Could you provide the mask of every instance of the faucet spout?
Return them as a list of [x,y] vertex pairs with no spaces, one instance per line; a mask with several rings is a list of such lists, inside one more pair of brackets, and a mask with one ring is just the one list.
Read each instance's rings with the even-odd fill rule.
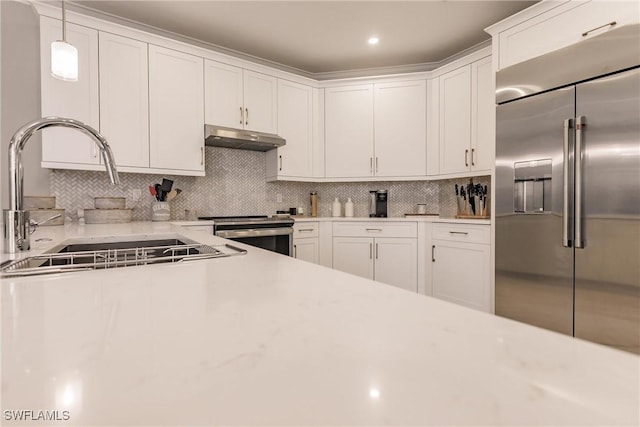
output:
[[23,171],[22,152],[27,142],[36,132],[49,127],[66,127],[78,130],[89,136],[99,148],[110,180],[113,185],[119,184],[120,182],[113,154],[105,138],[92,127],[74,119],[58,117],[45,117],[26,124],[13,135],[9,145],[9,165],[10,209],[4,211],[4,231],[5,251],[11,253],[30,249],[29,236],[29,223],[28,212],[24,211],[23,179],[24,175]]

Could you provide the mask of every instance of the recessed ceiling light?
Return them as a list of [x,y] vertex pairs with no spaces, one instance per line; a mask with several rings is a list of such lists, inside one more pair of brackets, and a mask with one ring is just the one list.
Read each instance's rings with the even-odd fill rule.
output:
[[375,45],[378,44],[379,40],[379,38],[374,36],[368,39],[368,43],[371,45]]

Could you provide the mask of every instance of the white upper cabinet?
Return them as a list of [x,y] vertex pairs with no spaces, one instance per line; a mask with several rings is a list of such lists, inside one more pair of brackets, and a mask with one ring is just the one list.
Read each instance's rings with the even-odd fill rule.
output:
[[[98,66],[98,34],[96,30],[68,23],[67,28],[67,41],[78,49],[79,63],[79,76],[77,82],[70,82],[57,79],[51,75],[51,43],[61,39],[62,35],[61,21],[41,16],[40,21],[41,62],[41,112],[43,117],[58,116],[80,120],[98,130],[100,126],[99,111]],[[100,159],[98,148],[89,137],[75,130],[57,127],[42,130],[42,166],[67,168],[75,163],[83,169],[92,169],[91,165],[99,165]]]
[[440,110],[439,121],[440,143],[440,174],[448,174],[468,171],[470,164],[471,118],[471,65],[466,65],[439,77]]
[[244,128],[250,130],[275,134],[278,132],[277,100],[278,96],[277,91],[277,78],[252,71],[244,70],[243,81],[244,108],[245,112],[244,117]]
[[325,127],[326,177],[347,177],[348,178],[422,176],[426,175],[426,81],[419,80],[330,88],[325,89]]
[[495,109],[493,76],[490,56],[466,65],[440,76],[437,94],[439,98],[439,110],[437,116],[439,124],[438,134],[439,142],[438,150],[440,159],[438,174],[451,174],[482,171],[488,172],[493,168],[495,129]]
[[152,168],[177,169],[195,171],[204,171],[204,82],[202,58],[157,46],[149,45],[149,96],[150,138],[151,142],[150,153],[150,164]]
[[361,177],[372,176],[374,167],[373,138],[373,124],[374,116],[373,101],[374,93],[372,84],[330,88],[325,89],[325,165],[326,177]]
[[278,103],[277,107],[278,117],[278,134],[286,140],[286,144],[282,147],[267,152],[267,174],[268,178],[295,177],[311,177],[313,164],[313,148],[312,144],[313,134],[313,95],[311,87],[285,80],[278,79]]
[[618,27],[640,22],[640,4],[637,0],[621,1],[605,1],[597,0],[583,1],[574,0],[561,2],[539,2],[524,11],[494,25],[487,30],[492,35],[495,48],[497,70],[501,69],[570,45]]
[[210,60],[205,60],[205,116],[207,124],[271,133],[277,133],[277,78]]
[[148,47],[147,43],[100,31],[99,38],[100,100],[100,132],[108,141],[111,147],[118,167],[149,167],[149,119],[148,64]]
[[205,60],[205,122],[208,124],[213,124],[221,126],[242,129],[244,125],[243,88],[242,69],[240,68],[209,60]]
[[374,117],[375,161],[375,175],[383,177],[418,176],[426,176],[426,103],[426,82],[422,80],[380,84],[375,84],[375,113]]
[[495,89],[494,74],[492,70],[492,61],[491,57],[487,57],[471,64],[472,89],[471,98],[472,102],[471,119],[471,171],[486,171],[493,168],[495,155],[495,114],[496,110],[495,99]]

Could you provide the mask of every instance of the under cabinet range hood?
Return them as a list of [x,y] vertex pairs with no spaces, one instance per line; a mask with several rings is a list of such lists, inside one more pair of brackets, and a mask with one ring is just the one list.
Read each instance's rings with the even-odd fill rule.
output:
[[266,151],[283,146],[287,142],[279,135],[224,127],[212,125],[205,125],[205,145],[229,148],[259,151]]

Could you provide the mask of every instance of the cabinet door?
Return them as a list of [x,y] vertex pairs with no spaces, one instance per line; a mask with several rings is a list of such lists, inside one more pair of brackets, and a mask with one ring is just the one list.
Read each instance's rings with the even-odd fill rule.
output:
[[417,292],[417,240],[410,238],[376,238],[374,243],[375,271],[374,277],[376,281],[402,288],[413,292]]
[[198,171],[204,171],[204,104],[203,59],[195,56],[156,46],[149,45],[149,78],[150,120],[150,165],[154,168],[176,169]]
[[277,175],[301,177],[312,177],[312,112],[312,88],[284,80],[278,80],[278,134],[286,139],[286,145],[277,149]]
[[375,84],[375,175],[388,177],[393,176],[426,176],[426,82],[422,80],[405,82],[381,84]]
[[438,298],[484,311],[490,311],[489,278],[489,245],[464,243],[433,239],[432,280],[433,296]]
[[205,122],[209,124],[242,129],[244,125],[243,92],[243,82],[242,69],[210,60],[205,60]]
[[100,31],[99,38],[100,101],[100,131],[110,144],[117,166],[142,167],[149,167],[149,136],[148,61],[147,44],[139,41]]
[[494,80],[494,75],[492,69],[491,56],[472,63],[472,114],[471,153],[470,158],[472,171],[489,170],[493,168],[495,152],[495,113],[496,107],[495,103]]
[[244,93],[243,97],[244,101],[244,128],[250,130],[275,134],[278,133],[277,124],[277,79],[271,76],[246,70],[244,70]]
[[370,279],[374,279],[374,260],[373,258],[374,242],[373,238],[333,237],[333,268],[342,271]]
[[471,66],[467,65],[439,77],[440,94],[440,174],[464,172],[469,171],[470,163],[471,117]]
[[[79,71],[78,81],[70,82],[57,79],[51,76],[51,43],[61,39],[62,32],[61,21],[41,16],[40,21],[41,63],[41,111],[43,117],[58,116],[80,120],[96,129],[100,129],[99,112],[98,69],[98,34],[96,30],[68,23],[67,28],[67,41],[78,49]],[[45,168],[47,162],[74,164],[98,165],[100,161],[98,148],[89,137],[75,130],[57,127],[42,130],[42,161]]]
[[326,177],[368,177],[373,175],[373,85],[359,85],[355,86],[325,89],[325,162]]
[[318,264],[319,258],[319,247],[317,238],[302,238],[300,239],[294,239],[293,244],[293,254],[296,259],[299,259],[313,263]]

